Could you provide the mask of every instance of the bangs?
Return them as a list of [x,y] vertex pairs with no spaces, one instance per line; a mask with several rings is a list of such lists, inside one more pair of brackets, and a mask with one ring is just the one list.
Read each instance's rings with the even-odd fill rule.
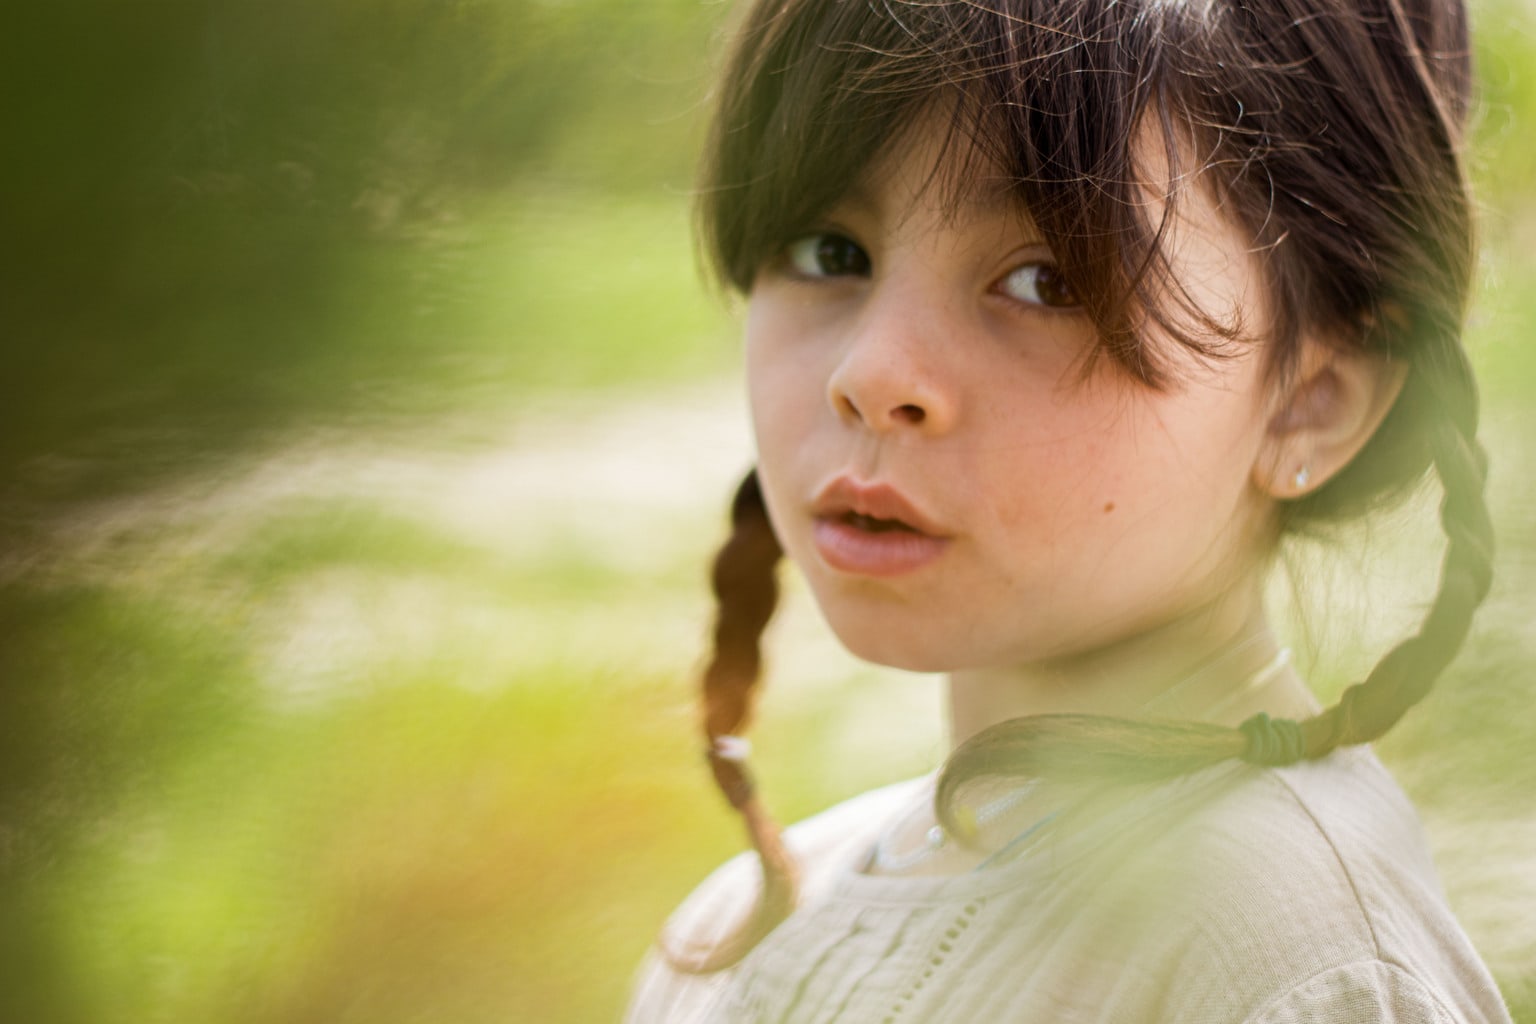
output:
[[[920,124],[948,127],[934,182],[952,203],[977,192],[1006,193],[1027,212],[1097,329],[1104,351],[1149,385],[1164,383],[1160,362],[1141,340],[1149,322],[1184,346],[1212,356],[1239,334],[1241,325],[1219,321],[1187,300],[1168,271],[1161,249],[1174,215],[1183,161],[1201,145],[1189,117],[1175,118],[1167,53],[1192,50],[1194,26],[1170,3],[1105,3],[1099,0],[955,3],[885,0],[797,0],[761,6],[745,29],[721,99],[699,204],[705,249],[721,278],[747,293],[759,268],[816,223],[878,161]],[[1151,189],[1138,159],[1167,168],[1158,176],[1168,187]]]

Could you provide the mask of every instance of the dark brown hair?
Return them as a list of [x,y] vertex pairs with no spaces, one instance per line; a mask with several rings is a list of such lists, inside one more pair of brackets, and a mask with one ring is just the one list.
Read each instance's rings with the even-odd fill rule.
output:
[[[725,282],[748,293],[758,270],[810,227],[921,115],[946,115],[952,152],[968,169],[961,190],[1000,168],[1098,330],[1102,354],[1154,389],[1168,383],[1166,361],[1147,339],[1153,332],[1212,357],[1240,333],[1189,304],[1169,270],[1162,248],[1178,191],[1151,217],[1137,145],[1159,138],[1174,182],[1196,180],[1212,190],[1265,262],[1274,319],[1261,330],[1275,375],[1291,372],[1303,334],[1403,361],[1409,372],[1394,408],[1358,457],[1317,490],[1281,508],[1288,530],[1348,518],[1408,492],[1433,464],[1445,490],[1440,519],[1448,540],[1438,592],[1421,627],[1322,714],[1300,723],[1255,716],[1238,729],[1062,715],[1022,718],[991,727],[956,749],[939,780],[937,812],[949,827],[956,788],[980,776],[1132,773],[1140,779],[1171,777],[1234,758],[1280,766],[1378,738],[1424,695],[1462,644],[1491,582],[1492,533],[1483,495],[1487,463],[1476,436],[1479,403],[1459,336],[1476,258],[1461,139],[1470,103],[1471,70],[1464,8],[1452,0],[761,0],[750,10],[727,68],[706,159],[699,215],[705,249]],[[735,498],[732,536],[716,561],[719,627],[704,685],[712,765],[733,804],[745,810],[770,896],[738,940],[712,951],[671,951],[680,967],[710,971],[738,958],[793,902],[792,864],[753,796],[743,764],[719,757],[716,740],[739,729],[748,716],[778,551],[753,477]]]

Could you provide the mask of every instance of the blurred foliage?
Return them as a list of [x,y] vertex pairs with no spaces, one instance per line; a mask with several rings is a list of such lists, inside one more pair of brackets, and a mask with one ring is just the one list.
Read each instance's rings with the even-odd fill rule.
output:
[[[534,0],[160,0],[149,5],[96,2],[24,5],[5,33],[1,86],[14,99],[0,180],[9,265],[0,280],[7,332],[0,400],[0,495],[67,497],[140,482],[146,472],[213,460],[284,423],[391,418],[400,408],[459,408],[466,392],[496,392],[615,379],[647,366],[665,374],[696,354],[718,318],[681,271],[691,256],[679,198],[688,187],[706,81],[704,54],[724,9],[687,0],[557,3]],[[660,315],[646,359],[634,358],[633,322]],[[619,354],[622,365],[610,370],[594,353]]]
[[[424,511],[435,477],[394,490],[347,484],[324,462],[291,490],[249,486],[268,456],[301,462],[310,445],[366,460],[398,446],[427,456],[505,440],[488,424],[519,423],[560,396],[715,376],[735,359],[724,314],[697,286],[686,203],[712,54],[727,5],[695,0],[84,0],[17,8],[0,40],[0,84],[11,101],[0,218],[9,264],[0,276],[0,813],[0,1021],[603,1021],[618,1013],[631,970],[669,906],[741,840],[697,764],[687,684],[707,611],[697,573],[715,525],[712,493],[667,537],[645,532],[632,547],[662,550],[660,566],[619,564],[582,534],[519,545],[517,513],[493,543]],[[1437,828],[1529,822],[1532,644],[1529,600],[1536,567],[1528,454],[1506,442],[1495,483],[1506,554],[1481,634],[1423,714],[1411,715],[1382,748]],[[1487,280],[1471,338],[1495,419],[1520,441],[1536,372],[1536,295],[1524,285],[1536,268],[1536,21],[1521,0],[1479,4],[1484,103],[1475,152],[1488,240]],[[848,677],[802,702],[769,702],[759,731],[777,812],[789,819],[925,762],[921,755],[851,756],[849,735],[892,704],[889,691]],[[1520,1018],[1536,1021],[1536,937],[1495,920],[1471,922]],[[1478,865],[1450,853],[1451,894],[1474,900]]]

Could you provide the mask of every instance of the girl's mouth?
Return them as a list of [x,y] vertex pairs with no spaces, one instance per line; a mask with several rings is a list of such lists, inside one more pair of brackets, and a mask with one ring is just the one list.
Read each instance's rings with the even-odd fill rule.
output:
[[843,475],[825,487],[812,505],[813,541],[823,563],[837,572],[870,577],[892,577],[915,571],[941,557],[953,538],[891,484],[862,482]]
[[823,563],[837,572],[858,576],[885,578],[900,576],[917,570],[937,560],[949,546],[951,538],[929,535],[900,520],[881,518],[847,510],[840,514],[814,517],[812,534],[814,545]]
[[901,521],[896,519],[883,519],[851,511],[840,517],[840,521],[857,529],[872,533],[883,533],[895,531],[902,531],[915,534],[921,532]]
[[946,537],[950,532],[892,485],[887,483],[859,481],[849,476],[839,476],[826,485],[811,503],[810,513],[818,519],[837,520],[849,526],[872,533],[899,531],[936,538]]

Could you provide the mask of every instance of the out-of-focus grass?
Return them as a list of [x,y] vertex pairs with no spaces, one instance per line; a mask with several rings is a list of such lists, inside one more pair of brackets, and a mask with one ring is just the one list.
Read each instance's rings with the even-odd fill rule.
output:
[[[55,808],[20,807],[39,848],[9,852],[31,876],[22,885],[33,939],[45,936],[52,965],[64,971],[54,992],[20,989],[67,1019],[110,1021],[594,1021],[614,1018],[642,950],[679,892],[738,845],[733,824],[698,770],[688,689],[679,684],[692,653],[674,642],[677,677],[639,668],[607,639],[614,619],[630,619],[673,634],[678,620],[702,621],[702,597],[691,573],[658,586],[553,553],[527,572],[422,520],[352,496],[328,500],[276,499],[220,524],[222,551],[202,547],[198,558],[154,558],[165,539],[153,521],[119,538],[114,558],[66,568],[10,597],[5,668],[60,679],[73,689],[49,698],[61,714],[74,716],[71,750],[21,752],[60,801]],[[835,745],[827,716],[799,711],[770,724],[765,772],[801,783],[783,809],[805,814],[860,778],[822,779],[802,767],[808,752]],[[331,594],[314,647],[286,648],[304,632],[315,592]],[[534,611],[569,627],[536,634],[504,628]],[[92,646],[63,652],[58,646],[89,638]]]
[[[727,325],[720,305],[698,287],[686,197],[661,195],[641,198],[549,191],[483,200],[420,241],[406,240],[350,262],[336,301],[354,320],[344,325],[357,348],[366,348],[381,391],[434,413],[475,411],[476,399],[500,410],[523,394],[663,381],[727,368],[732,347],[721,344]],[[321,381],[347,378],[342,366],[335,375],[320,373]],[[410,387],[420,380],[431,380],[433,388]]]
[[[90,323],[77,326],[118,341],[89,356],[91,378],[125,383],[109,400],[81,401],[80,354],[31,338],[41,349],[26,360],[62,363],[33,390],[12,396],[10,413],[35,404],[36,412],[0,443],[0,497],[68,506],[189,474],[216,476],[222,464],[268,446],[289,429],[396,432],[405,440],[427,420],[441,434],[449,418],[473,438],[478,417],[562,392],[642,385],[721,372],[734,358],[721,305],[699,287],[685,197],[662,192],[626,198],[541,187],[463,199],[440,218],[392,230],[331,240],[325,279],[311,286],[280,267],[266,266],[243,285],[252,293],[233,297],[215,288],[198,291],[204,248],[185,238],[174,240],[179,253],[139,253],[160,280],[177,280],[190,294],[142,297],[149,306],[163,307],[155,324]],[[281,239],[249,242],[272,257]],[[272,409],[290,410],[290,419],[273,418]]]
[[[118,809],[114,840],[78,854],[68,870],[54,872],[52,893],[63,947],[73,963],[88,967],[84,1020],[597,1020],[612,1013],[615,979],[628,973],[639,951],[634,939],[662,909],[634,892],[670,856],[669,822],[685,814],[677,778],[646,763],[665,763],[672,730],[652,680],[543,672],[506,680],[495,693],[465,691],[461,674],[448,667],[420,678],[390,678],[386,686],[323,709],[247,720],[234,741],[167,778],[152,799]],[[717,856],[726,846],[719,843],[694,858]]]

